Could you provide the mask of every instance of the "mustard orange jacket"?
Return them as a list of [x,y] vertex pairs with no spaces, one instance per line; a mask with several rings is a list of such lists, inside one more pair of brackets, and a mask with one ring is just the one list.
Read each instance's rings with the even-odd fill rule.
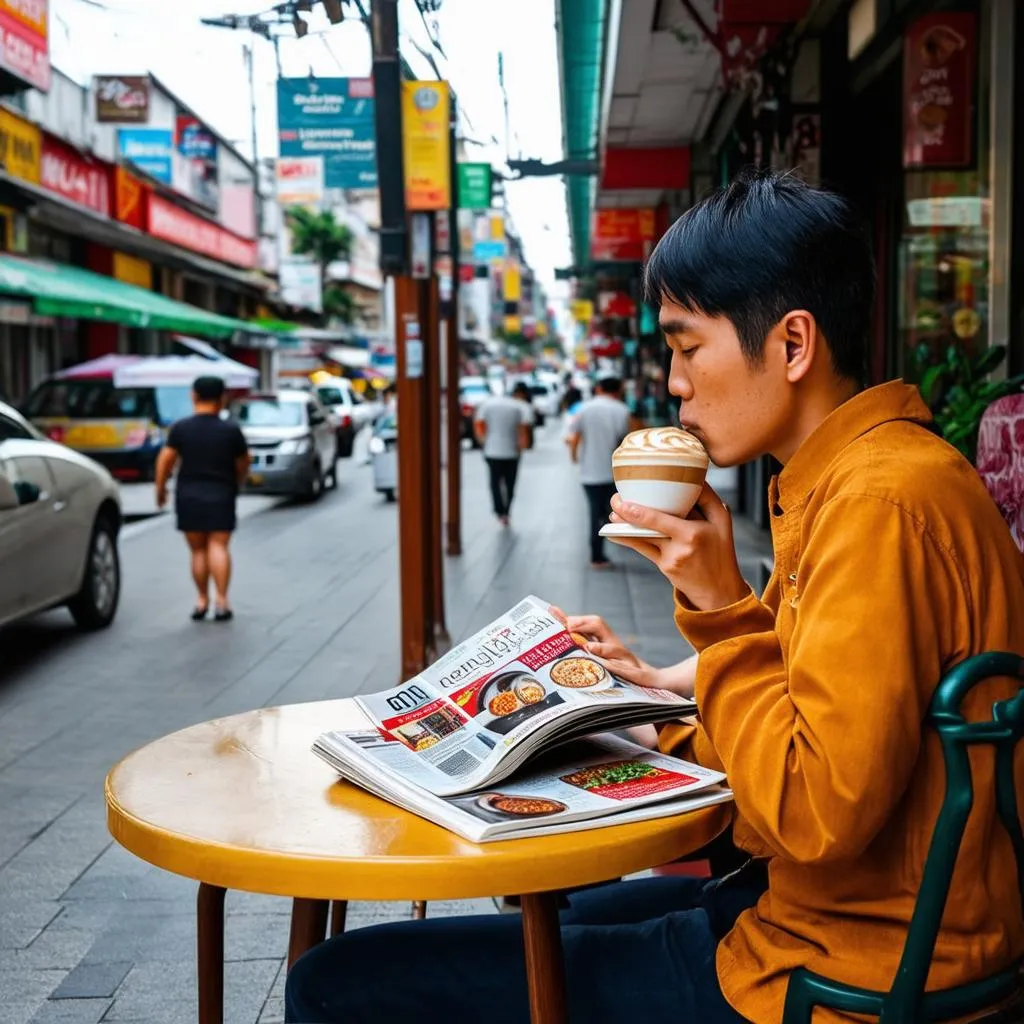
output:
[[[752,594],[733,606],[710,612],[694,611],[677,595],[676,625],[700,655],[696,691],[701,724],[663,729],[661,744],[726,772],[736,798],[735,842],[752,854],[769,860],[769,890],[720,944],[716,966],[725,996],[738,1012],[756,1024],[780,1021],[790,969],[801,965],[847,983],[885,990],[893,982],[946,778],[938,739],[922,722],[936,683],[947,670],[970,655],[995,649],[1024,653],[1024,560],[972,465],[926,427],[931,417],[916,390],[897,381],[863,392],[840,407],[808,438],[770,487],[775,571],[761,601]],[[928,988],[946,987],[994,973],[1024,953],[1024,928],[1011,845],[995,814],[992,752],[978,749],[972,756],[977,794],[934,957]],[[966,705],[972,717],[987,714],[993,698],[1015,692],[1014,682],[1000,679]],[[818,1010],[815,1022],[850,1019]]]

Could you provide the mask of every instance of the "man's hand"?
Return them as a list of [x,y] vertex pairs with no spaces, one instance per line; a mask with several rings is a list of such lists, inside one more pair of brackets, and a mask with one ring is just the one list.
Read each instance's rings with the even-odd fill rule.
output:
[[161,486],[157,486],[156,491],[156,501],[158,509],[163,509],[167,503],[168,497],[166,484]]
[[696,610],[709,611],[728,606],[744,598],[751,590],[739,571],[734,544],[731,515],[728,509],[711,487],[705,484],[690,518],[684,519],[625,501],[617,494],[612,499],[612,521],[648,528],[664,534],[665,538],[610,538],[648,558]]
[[694,655],[677,664],[658,669],[640,658],[625,644],[601,617],[594,615],[575,616],[566,614],[559,607],[553,606],[549,610],[573,634],[575,639],[584,641],[584,650],[597,658],[617,677],[641,686],[669,690],[685,697],[693,697],[695,684],[697,659]]

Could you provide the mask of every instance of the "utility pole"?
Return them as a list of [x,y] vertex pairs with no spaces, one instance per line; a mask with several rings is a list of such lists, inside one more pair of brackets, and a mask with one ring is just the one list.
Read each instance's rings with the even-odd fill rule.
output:
[[247,71],[250,96],[251,138],[254,168],[258,166],[257,113],[254,68],[254,48],[249,44],[243,44],[243,51]]
[[430,324],[431,306],[429,291],[432,281],[413,278],[410,265],[410,234],[405,204],[402,137],[401,73],[398,46],[398,0],[372,0],[370,12],[380,213],[381,270],[391,281],[394,297],[397,407],[399,411],[398,460],[401,675],[403,680],[422,672],[436,656],[438,643],[443,641],[443,593],[438,595],[438,581],[444,568],[438,563],[440,528],[438,508],[430,506],[433,494],[440,492],[433,479],[440,472],[438,437],[431,444],[432,408],[437,402],[437,329]]
[[443,351],[446,367],[445,415],[447,460],[446,465],[447,498],[446,507],[446,553],[450,556],[460,556],[462,552],[461,521],[461,411],[459,406],[458,385],[460,364],[459,353],[459,332],[460,244],[458,225],[458,157],[456,145],[457,121],[457,102],[453,96],[451,111],[450,140],[450,170],[452,185],[452,204],[449,213],[449,230],[452,266],[451,296],[446,309],[442,309],[445,344]]

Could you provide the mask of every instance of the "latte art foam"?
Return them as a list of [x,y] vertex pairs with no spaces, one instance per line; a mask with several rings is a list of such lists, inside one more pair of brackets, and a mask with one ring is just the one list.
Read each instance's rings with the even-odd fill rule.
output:
[[617,464],[664,460],[706,466],[708,462],[708,456],[703,446],[695,436],[684,430],[672,427],[656,427],[635,431],[627,435],[613,455],[613,463]]

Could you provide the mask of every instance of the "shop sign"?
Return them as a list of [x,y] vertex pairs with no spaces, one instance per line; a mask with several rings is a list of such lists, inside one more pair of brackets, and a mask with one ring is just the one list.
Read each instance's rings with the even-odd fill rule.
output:
[[965,196],[937,196],[911,200],[907,202],[908,219],[911,227],[920,228],[951,227],[982,227],[987,221],[987,208],[988,200],[980,197],[963,195]]
[[490,208],[492,197],[492,169],[489,163],[477,163],[459,162],[458,167],[458,205],[460,209],[485,210]]
[[257,248],[254,241],[241,239],[213,223],[196,216],[151,193],[148,202],[148,231],[152,236],[223,262],[248,268],[256,266]]
[[313,262],[290,259],[281,263],[279,270],[279,280],[282,300],[288,305],[318,312],[322,312],[322,280],[319,266]]
[[594,313],[594,306],[592,300],[579,299],[570,301],[570,309],[573,320],[578,323],[588,323],[592,320]]
[[35,184],[39,183],[40,171],[41,132],[39,128],[6,110],[0,107],[0,164],[7,173],[13,177]]
[[66,145],[49,135],[43,134],[40,183],[43,187],[60,195],[72,202],[108,217],[111,212],[109,167],[88,160],[71,147]]
[[522,296],[522,280],[520,267],[516,259],[509,259],[506,263],[502,279],[503,283],[504,301],[508,303],[518,303]]
[[218,173],[218,141],[211,131],[201,122],[191,115],[181,114],[176,116],[175,133],[175,161],[172,169],[173,187],[199,204],[213,211],[218,209],[219,190]]
[[592,223],[591,249],[593,259],[615,261],[639,261],[644,259],[655,236],[655,212],[653,208],[596,209]]
[[450,96],[448,83],[441,81],[403,81],[402,86],[402,112],[403,166],[406,207],[408,211],[419,212],[445,210],[451,207],[450,141]]
[[277,87],[279,151],[281,157],[300,157],[321,156],[324,160],[324,183],[327,188],[350,189],[373,189],[377,187],[375,132],[375,108],[372,78],[279,78]]
[[324,159],[321,155],[313,157],[281,157],[276,162],[276,196],[280,207],[299,206],[319,206],[323,199],[324,185]]
[[120,157],[162,184],[172,185],[173,177],[172,164],[173,134],[170,129],[150,128],[123,128],[118,130],[118,150]]
[[913,22],[904,35],[904,127],[903,164],[905,168],[963,167],[971,165],[973,157],[973,114],[975,79],[976,20],[974,13],[961,11],[929,15]]
[[153,278],[153,269],[150,262],[119,251],[114,251],[112,269],[114,279],[148,290],[152,290]]
[[95,76],[94,81],[95,103],[95,118],[98,123],[127,123],[146,124],[149,118],[150,92],[150,80],[148,76]]
[[51,79],[51,72],[48,48],[48,0],[0,0],[0,67],[23,82],[44,92],[48,91]]
[[114,219],[143,231],[145,227],[145,211],[144,198],[146,189],[141,181],[124,168],[117,166],[114,170]]

